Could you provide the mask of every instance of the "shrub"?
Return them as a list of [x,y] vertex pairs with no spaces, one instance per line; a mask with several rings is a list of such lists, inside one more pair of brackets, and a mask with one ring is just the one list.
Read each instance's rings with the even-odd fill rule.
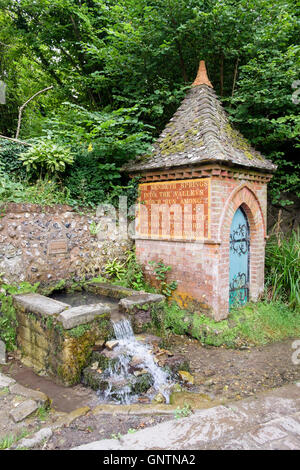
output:
[[72,168],[72,172],[66,175],[64,182],[70,193],[70,197],[77,200],[82,205],[94,207],[101,203],[106,201],[108,192],[112,190],[113,186],[120,182],[120,172],[113,163],[100,163],[93,153],[83,152],[75,156],[74,165]]
[[286,300],[291,308],[300,308],[300,280],[299,276],[300,268],[300,229],[294,231],[288,236],[284,236],[280,234],[273,235],[269,240],[266,247],[266,279],[270,297],[274,300],[278,300],[281,299]]
[[40,140],[20,155],[19,158],[30,174],[35,177],[39,176],[40,178],[58,173],[64,172],[66,168],[66,165],[71,165],[73,162],[73,155],[68,147],[60,145],[49,140]]
[[67,188],[62,187],[57,183],[53,181],[43,180],[39,180],[35,183],[31,184],[25,180],[21,181],[17,181],[0,171],[0,198],[1,202],[15,202],[19,203],[23,202],[44,205],[64,204],[75,205],[77,201],[71,200],[70,193]]
[[27,146],[18,144],[4,139],[0,139],[0,162],[1,170],[7,174],[17,174],[21,178],[26,176],[26,170],[22,163],[19,159],[19,155],[23,152],[25,152],[28,147]]

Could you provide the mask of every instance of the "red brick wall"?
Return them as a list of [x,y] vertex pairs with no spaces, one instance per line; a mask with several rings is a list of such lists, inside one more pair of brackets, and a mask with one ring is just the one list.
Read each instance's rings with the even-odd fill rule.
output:
[[266,208],[267,200],[266,195],[267,187],[266,183],[230,178],[211,177],[211,215],[210,219],[211,239],[199,242],[141,239],[136,239],[136,249],[137,257],[145,267],[146,272],[151,277],[151,269],[147,262],[152,260],[161,261],[173,267],[168,279],[178,281],[178,288],[175,296],[183,306],[193,299],[199,302],[199,306],[204,303],[211,308],[211,313],[215,319],[220,320],[228,316],[229,306],[229,240],[231,223],[235,212],[241,205],[247,215],[250,227],[251,238],[250,257],[250,298],[255,301],[264,288],[264,264],[266,228]]

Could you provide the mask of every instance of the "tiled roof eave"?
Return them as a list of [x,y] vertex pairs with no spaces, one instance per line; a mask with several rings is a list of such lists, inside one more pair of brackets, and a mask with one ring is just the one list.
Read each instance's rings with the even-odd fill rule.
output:
[[216,164],[216,167],[220,165],[224,165],[230,168],[238,168],[250,171],[250,170],[265,173],[274,173],[278,167],[271,162],[270,161],[270,166],[246,165],[243,163],[236,163],[229,159],[215,157],[214,159],[209,158],[196,161],[192,162],[186,162],[178,164],[169,164],[145,165],[134,165],[131,167],[124,168],[121,170],[133,174],[144,173],[152,171],[163,170],[170,170],[175,167],[176,169],[189,167],[190,168],[195,166],[200,167],[209,164]]

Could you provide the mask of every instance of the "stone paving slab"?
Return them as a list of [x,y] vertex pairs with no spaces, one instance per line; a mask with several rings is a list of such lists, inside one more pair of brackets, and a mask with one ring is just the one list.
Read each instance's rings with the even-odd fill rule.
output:
[[247,450],[264,449],[300,449],[300,398],[299,388],[295,385],[289,385],[276,390],[267,392],[260,395],[256,398],[247,399],[224,406],[220,406],[195,412],[192,416],[176,420],[171,420],[137,432],[131,435],[127,435],[118,440],[111,439],[94,442],[74,448],[74,450],[184,450],[211,449],[243,449]]
[[37,432],[30,438],[24,438],[18,442],[18,443],[15,447],[15,448],[20,449],[24,448],[29,449],[33,448],[41,443],[45,440],[47,440],[51,437],[53,433],[51,429],[52,428],[43,428]]
[[261,423],[267,422],[280,417],[284,414],[294,413],[298,409],[300,408],[300,401],[297,405],[297,398],[278,397],[275,394],[270,396],[263,393],[255,399],[252,398],[237,402],[231,405],[232,409],[247,417],[247,420],[251,425]]
[[39,294],[33,293],[26,294],[13,295],[14,303],[22,306],[26,311],[34,313],[38,313],[46,316],[51,315],[59,314],[64,310],[70,307],[70,305],[50,298]]
[[45,393],[25,387],[17,383],[13,384],[9,387],[9,389],[10,393],[34,400],[41,406],[47,406],[50,402],[49,398]]
[[10,411],[10,416],[16,424],[17,423],[21,421],[22,421],[26,418],[32,414],[38,409],[38,405],[37,404],[34,400],[30,399],[29,399],[25,401],[16,406],[15,408]]
[[142,293],[138,293],[125,298],[124,298],[120,300],[119,305],[125,309],[125,310],[129,310],[135,306],[142,305],[150,303],[154,303],[163,301],[165,298],[165,296],[160,294]]
[[13,378],[9,377],[8,376],[1,373],[0,374],[0,389],[3,388],[9,387],[11,385],[15,384],[16,382]]
[[79,447],[79,449],[95,449],[99,450],[124,449],[130,450],[139,449],[154,449],[158,450],[163,449],[184,449],[193,448],[197,441],[203,445],[220,438],[224,433],[228,434],[236,429],[244,426],[244,420],[243,416],[223,406],[219,406],[213,408],[207,409],[197,412],[189,418],[167,421],[152,428],[148,428],[116,442],[116,440],[105,440]]
[[64,311],[59,315],[58,320],[62,322],[64,329],[70,329],[83,324],[90,322],[96,318],[97,316],[110,313],[111,307],[103,303],[99,303],[97,304],[93,304],[74,307]]

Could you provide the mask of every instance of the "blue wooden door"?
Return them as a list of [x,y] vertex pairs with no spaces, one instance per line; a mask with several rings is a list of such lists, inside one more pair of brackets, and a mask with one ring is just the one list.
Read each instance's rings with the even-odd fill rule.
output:
[[244,305],[249,299],[249,267],[250,245],[250,236],[248,220],[243,210],[240,207],[235,214],[231,225],[230,238],[230,285],[229,304],[230,308],[236,306]]

